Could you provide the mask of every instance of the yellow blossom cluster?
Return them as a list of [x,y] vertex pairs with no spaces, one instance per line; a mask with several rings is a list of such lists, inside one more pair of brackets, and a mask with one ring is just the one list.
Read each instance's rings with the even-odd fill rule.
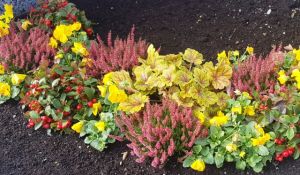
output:
[[11,88],[9,84],[4,82],[0,82],[0,96],[9,97],[10,97],[11,93]]
[[229,118],[227,115],[226,117],[222,111],[218,111],[216,116],[212,117],[209,121],[210,125],[213,126],[220,126],[224,125],[228,122]]
[[194,170],[199,171],[204,171],[205,169],[205,164],[203,160],[198,159],[196,160],[191,164],[191,168]]
[[14,16],[13,11],[13,6],[8,4],[4,4],[4,10],[5,10],[3,14],[1,15],[0,16],[0,38],[4,36],[9,34],[9,30],[10,26],[9,25],[11,21]]
[[79,22],[75,22],[74,24],[68,25],[63,24],[56,26],[56,27],[53,32],[53,37],[50,38],[50,42],[49,45],[53,48],[57,48],[58,46],[58,41],[64,44],[65,43],[66,43],[71,35],[72,35],[74,31],[79,31],[81,28],[81,23]]
[[260,136],[256,138],[252,138],[251,141],[252,139],[252,145],[254,146],[258,146],[263,145],[271,139],[271,137],[269,133],[265,133],[262,127],[261,126],[256,124],[255,127],[255,128],[259,134]]
[[300,73],[299,69],[294,69],[292,72],[291,77],[295,79],[296,83],[296,86],[299,91],[300,89]]

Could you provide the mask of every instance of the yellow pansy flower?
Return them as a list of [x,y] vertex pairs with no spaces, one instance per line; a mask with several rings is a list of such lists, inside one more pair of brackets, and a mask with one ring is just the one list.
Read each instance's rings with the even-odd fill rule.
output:
[[205,169],[205,164],[203,160],[200,160],[198,159],[196,160],[192,163],[190,167],[194,170],[199,171],[204,171]]
[[97,86],[98,90],[99,90],[102,97],[105,97],[106,96],[107,88],[106,86]]
[[30,25],[32,25],[32,23],[28,20],[24,20],[26,21],[23,21],[21,27],[23,28],[21,29],[27,30]]
[[299,69],[294,69],[292,72],[291,77],[294,78],[300,77],[300,73]]
[[232,143],[230,143],[226,145],[226,149],[228,152],[232,152],[237,150],[237,145]]
[[242,108],[239,104],[239,106],[235,106],[231,108],[231,112],[233,113],[242,114]]
[[242,159],[245,155],[246,154],[245,151],[241,151],[239,155]]
[[51,46],[53,48],[57,48],[58,47],[58,43],[57,40],[52,37],[50,39],[49,46]]
[[88,54],[88,52],[87,49],[81,44],[83,43],[78,42],[74,42],[74,44],[72,48],[71,49],[75,54],[79,54],[85,56],[89,55]]
[[110,73],[105,74],[103,78],[103,81],[104,85],[110,85],[114,84],[112,80],[113,74],[113,72],[108,72]]
[[92,107],[92,111],[95,116],[98,114],[99,109],[101,109],[101,107],[102,107],[100,102],[96,102],[98,103],[94,103]]
[[269,133],[265,134],[264,135],[257,138],[253,138],[251,139],[252,141],[252,145],[254,146],[258,146],[263,145],[271,139],[271,137]]
[[256,124],[255,123],[255,128],[259,133],[260,135],[264,135],[265,133],[263,129],[260,125]]
[[55,58],[55,59],[59,59],[63,58],[64,54],[62,53],[60,53],[56,55]]
[[7,83],[0,82],[0,95],[8,97],[11,95],[10,90],[11,92],[10,85]]
[[300,61],[300,49],[293,49],[293,53],[295,54],[295,57],[297,61]]
[[85,65],[92,66],[92,59],[90,58],[83,58],[81,62],[81,66],[87,66]]
[[23,82],[26,77],[26,75],[24,74],[12,74],[11,76],[11,80],[13,85],[18,85],[22,82]]
[[254,116],[255,114],[255,110],[254,106],[250,105],[245,107],[244,108],[244,113],[245,115]]
[[282,83],[282,85],[285,84],[288,79],[288,75],[287,77],[284,70],[280,70],[278,73],[279,77],[277,78],[281,85]]
[[239,52],[240,51],[236,50],[232,52],[233,56],[238,57],[239,56]]
[[78,122],[72,125],[71,129],[75,131],[76,133],[80,133],[82,129],[84,122],[85,121],[82,121]]
[[79,31],[80,30],[82,25],[81,24],[80,22],[75,22],[75,23],[71,25],[72,29],[72,30]]
[[103,132],[104,131],[106,127],[106,123],[103,121],[99,121],[95,123],[95,127],[101,132]]
[[60,25],[56,26],[56,27],[53,32],[53,36],[54,38],[62,43],[66,43],[68,41],[68,37],[70,37],[71,36],[74,29],[75,28],[71,26],[73,25],[65,25],[64,24]]
[[251,56],[254,52],[254,48],[252,47],[247,46],[246,50]]
[[110,85],[108,88],[109,91],[108,100],[113,103],[120,103],[126,101],[127,97],[127,95],[124,90],[119,89],[116,85]]
[[4,74],[5,72],[5,68],[1,63],[0,65],[0,74]]
[[202,111],[199,110],[199,108],[194,110],[193,111],[193,115],[197,118],[198,118],[202,125],[204,122],[206,117],[205,116]]
[[217,116],[215,116],[209,120],[210,125],[215,126],[220,126],[225,125],[228,121],[229,119],[227,115],[226,117],[222,111],[218,111]]
[[4,7],[5,10],[4,15],[5,16],[11,19],[14,17],[13,10],[13,5],[7,4],[5,4]]
[[0,22],[0,38],[9,34],[9,29],[7,28],[2,28],[1,25],[1,20]]

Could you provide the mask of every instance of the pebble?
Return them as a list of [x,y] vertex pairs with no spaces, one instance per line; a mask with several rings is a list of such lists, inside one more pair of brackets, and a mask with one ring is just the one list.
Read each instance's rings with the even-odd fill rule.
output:
[[270,15],[272,10],[270,9],[265,13],[268,15]]

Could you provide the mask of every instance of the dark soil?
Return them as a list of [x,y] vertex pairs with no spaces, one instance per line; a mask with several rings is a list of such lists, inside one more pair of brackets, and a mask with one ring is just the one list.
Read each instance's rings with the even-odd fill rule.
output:
[[[159,47],[163,53],[179,52],[188,47],[201,51],[207,59],[214,58],[216,54],[224,49],[238,49],[243,50],[248,44],[255,47],[256,53],[267,54],[270,50],[272,44],[279,45],[282,41],[283,45],[291,44],[297,48],[300,42],[300,2],[291,0],[280,1],[272,0],[250,0],[246,1],[240,0],[154,0],[73,0],[81,10],[85,10],[88,18],[97,23],[94,27],[96,33],[105,36],[110,29],[121,37],[125,37],[134,23],[137,36],[142,37]],[[59,135],[47,136],[46,132],[41,130],[35,131],[26,128],[26,123],[18,103],[11,101],[0,106],[0,175],[16,174],[20,175],[61,174],[120,174],[146,174],[169,174],[173,175],[182,174],[202,174],[184,168],[173,159],[162,169],[153,169],[149,163],[139,164],[134,161],[134,157],[130,156],[120,165],[122,158],[122,153],[128,151],[125,143],[116,143],[112,145],[102,153],[88,147],[75,135]],[[287,160],[277,167],[272,163],[265,169],[264,174],[292,174],[296,175],[300,170],[299,161]],[[218,169],[210,165],[203,174],[211,175],[216,174],[253,174],[252,170],[243,172],[235,170],[234,165],[228,164],[223,168]],[[266,14],[269,9],[271,9],[270,15]]]

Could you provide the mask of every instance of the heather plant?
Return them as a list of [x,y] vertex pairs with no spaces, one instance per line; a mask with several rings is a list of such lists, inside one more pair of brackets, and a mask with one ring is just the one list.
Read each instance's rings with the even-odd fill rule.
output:
[[97,37],[97,41],[92,41],[91,46],[89,50],[90,55],[89,56],[92,60],[92,64],[87,67],[87,72],[90,76],[101,78],[104,74],[112,71],[125,70],[130,70],[134,66],[138,64],[138,57],[145,57],[148,45],[145,40],[139,39],[136,43],[134,33],[135,28],[133,27],[126,40],[124,40],[117,38],[112,42],[112,35],[110,31],[107,39],[107,45],[103,42],[99,35]]
[[284,54],[278,49],[274,48],[269,54],[266,58],[258,57],[254,55],[251,56],[243,62],[240,62],[237,66],[233,68],[232,86],[232,90],[239,90],[243,92],[248,92],[252,95],[255,94],[259,95],[263,94],[274,93],[274,86],[276,81],[276,77],[275,73],[280,65],[283,64],[284,58]]
[[55,55],[55,50],[54,50],[48,46],[49,38],[49,34],[41,29],[35,28],[29,31],[20,30],[19,32],[17,27],[11,27],[11,30],[10,34],[4,37],[0,38],[0,58],[3,63],[12,71],[21,72],[25,72],[33,70],[37,68],[43,62],[47,62],[52,63]]
[[206,130],[197,119],[193,117],[191,109],[178,106],[176,103],[166,99],[164,99],[161,104],[153,104],[147,103],[146,108],[141,112],[128,116],[123,113],[122,115],[116,118],[117,125],[121,128],[121,132],[125,134],[126,138],[131,142],[128,146],[132,151],[130,152],[138,157],[137,162],[143,162],[147,158],[151,158],[153,167],[163,166],[167,162],[168,158],[176,154],[183,156],[187,155],[197,138],[206,136]]

